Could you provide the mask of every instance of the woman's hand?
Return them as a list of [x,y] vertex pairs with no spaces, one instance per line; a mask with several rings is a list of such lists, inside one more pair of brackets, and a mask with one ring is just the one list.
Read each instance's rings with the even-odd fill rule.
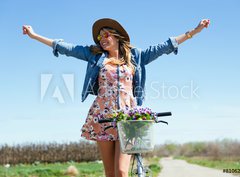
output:
[[208,28],[208,27],[210,24],[210,20],[208,19],[204,19],[200,21],[197,27],[193,29],[188,31],[184,34],[180,35],[176,37],[175,38],[178,44],[180,44],[187,40],[188,39],[192,37],[198,33],[202,31],[203,28]]
[[22,30],[23,28],[23,34],[26,35],[26,34],[31,38],[43,43],[51,47],[52,47],[53,43],[53,39],[50,39],[40,35],[34,32],[33,28],[29,25],[23,25]]
[[36,34],[33,29],[30,25],[24,25],[23,28],[23,32],[24,36],[26,33],[29,37],[33,38],[37,35]]
[[203,28],[208,28],[208,27],[210,24],[210,20],[208,19],[205,19],[201,20],[197,27],[194,29],[198,32],[201,32]]

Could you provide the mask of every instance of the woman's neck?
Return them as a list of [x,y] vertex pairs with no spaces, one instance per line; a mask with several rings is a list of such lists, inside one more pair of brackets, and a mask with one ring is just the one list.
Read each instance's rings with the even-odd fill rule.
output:
[[119,53],[119,51],[117,50],[112,50],[114,51],[109,51],[109,56],[107,57],[112,58],[120,59],[118,58],[120,58]]

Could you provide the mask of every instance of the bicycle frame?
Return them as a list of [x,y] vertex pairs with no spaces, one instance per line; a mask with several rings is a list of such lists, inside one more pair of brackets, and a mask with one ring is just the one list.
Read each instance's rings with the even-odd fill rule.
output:
[[142,157],[141,154],[137,153],[138,154],[133,154],[137,160],[137,173],[138,177],[144,177],[146,173],[143,163]]

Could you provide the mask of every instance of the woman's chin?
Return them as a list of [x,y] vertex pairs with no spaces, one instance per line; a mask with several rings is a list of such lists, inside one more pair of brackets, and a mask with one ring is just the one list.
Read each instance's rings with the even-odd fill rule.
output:
[[102,46],[103,50],[108,51],[111,49],[108,47],[103,47]]

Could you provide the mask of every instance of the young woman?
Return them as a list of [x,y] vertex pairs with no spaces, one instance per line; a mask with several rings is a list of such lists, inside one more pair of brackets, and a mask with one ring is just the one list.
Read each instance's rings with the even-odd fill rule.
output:
[[97,96],[90,108],[86,121],[82,128],[82,136],[89,140],[93,140],[97,142],[101,154],[105,170],[106,177],[113,177],[128,176],[128,170],[130,162],[130,155],[121,153],[117,132],[116,128],[104,129],[110,124],[99,124],[97,120],[102,119],[110,118],[113,113],[120,109],[130,109],[142,104],[144,97],[145,76],[146,78],[145,66],[163,54],[169,54],[173,52],[177,55],[178,45],[200,32],[211,23],[208,19],[202,19],[196,28],[176,37],[171,37],[165,42],[155,46],[151,46],[145,50],[140,50],[131,46],[128,34],[122,26],[116,20],[105,18],[96,21],[93,25],[92,32],[95,45],[89,46],[74,45],[66,43],[62,40],[55,40],[44,37],[34,32],[33,28],[28,25],[23,25],[23,33],[34,39],[43,43],[53,48],[54,55],[63,54],[77,58],[82,60],[88,62],[82,94],[82,101],[85,100],[89,93]]

